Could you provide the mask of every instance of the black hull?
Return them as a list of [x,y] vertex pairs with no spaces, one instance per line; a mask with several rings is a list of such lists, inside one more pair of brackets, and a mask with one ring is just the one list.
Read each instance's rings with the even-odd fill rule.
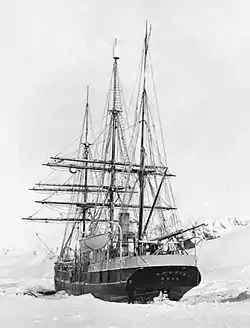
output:
[[58,269],[57,263],[55,266],[55,288],[57,292],[63,290],[72,295],[79,295],[91,293],[94,296],[105,301],[124,302],[128,300],[126,289],[128,278],[132,279],[137,301],[146,302],[151,300],[162,291],[168,292],[168,296],[170,300],[177,301],[181,299],[185,293],[200,283],[201,279],[200,273],[196,266],[179,266],[181,265],[143,267],[123,268],[113,270],[93,272],[81,272],[79,269],[74,272],[65,270],[63,271]]

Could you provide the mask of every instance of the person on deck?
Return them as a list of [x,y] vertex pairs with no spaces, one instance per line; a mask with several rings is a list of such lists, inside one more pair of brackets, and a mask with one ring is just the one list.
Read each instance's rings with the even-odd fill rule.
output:
[[128,304],[132,303],[133,304],[134,304],[135,298],[135,292],[134,287],[132,283],[132,281],[130,278],[127,283],[126,288],[128,299]]
[[165,242],[162,247],[163,254],[167,254],[169,250],[169,247],[167,242]]
[[165,278],[163,275],[161,278],[161,290],[160,290],[162,297],[164,293],[164,286]]
[[172,237],[168,242],[169,254],[173,254],[172,255],[176,253],[176,246],[175,241]]

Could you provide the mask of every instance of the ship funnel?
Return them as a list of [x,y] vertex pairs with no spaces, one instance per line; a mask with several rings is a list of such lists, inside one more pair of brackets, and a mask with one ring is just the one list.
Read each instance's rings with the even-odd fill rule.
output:
[[119,49],[117,41],[117,37],[115,40],[115,43],[113,47],[113,57],[115,60],[119,59]]

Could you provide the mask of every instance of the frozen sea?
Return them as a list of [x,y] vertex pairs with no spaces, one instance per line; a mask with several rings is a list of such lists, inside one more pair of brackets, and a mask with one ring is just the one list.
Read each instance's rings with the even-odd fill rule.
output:
[[49,260],[43,253],[13,250],[6,254],[2,253],[0,257],[0,327],[7,328],[27,328],[34,327],[59,328],[101,327],[105,328],[126,327],[176,327],[194,328],[199,327],[218,327],[222,328],[237,327],[250,327],[250,227],[245,227],[229,232],[218,239],[206,242],[198,249],[199,265],[202,275],[202,283],[191,291],[179,302],[163,301],[157,300],[152,304],[123,304],[109,303],[96,299],[90,295],[78,296],[69,296],[64,293],[59,293],[55,295],[37,298],[21,294],[25,290],[35,291],[40,288],[49,289],[53,287],[53,260]]

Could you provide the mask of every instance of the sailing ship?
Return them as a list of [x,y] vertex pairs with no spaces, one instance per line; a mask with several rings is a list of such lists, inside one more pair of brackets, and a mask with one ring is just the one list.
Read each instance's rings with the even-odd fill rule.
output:
[[161,292],[167,292],[169,299],[178,301],[188,291],[200,283],[201,276],[197,266],[197,258],[195,254],[195,229],[200,226],[183,229],[175,203],[170,181],[175,175],[171,173],[167,164],[165,147],[158,105],[154,107],[150,99],[149,81],[153,76],[150,63],[149,42],[151,35],[151,28],[146,27],[141,62],[139,70],[135,105],[130,106],[134,109],[132,125],[129,120],[130,114],[124,103],[118,68],[119,56],[116,41],[113,50],[113,68],[105,110],[104,127],[97,136],[93,136],[92,121],[89,103],[89,92],[88,88],[83,124],[78,147],[76,154],[54,156],[45,165],[64,172],[69,176],[64,183],[37,183],[33,190],[50,193],[47,197],[37,202],[47,207],[52,207],[60,212],[60,217],[38,217],[34,215],[23,219],[50,222],[62,222],[65,226],[61,250],[54,267],[54,282],[56,291],[63,290],[74,296],[89,293],[96,297],[108,301],[122,302],[127,300],[127,292],[129,283],[137,300],[144,302],[151,300]]

